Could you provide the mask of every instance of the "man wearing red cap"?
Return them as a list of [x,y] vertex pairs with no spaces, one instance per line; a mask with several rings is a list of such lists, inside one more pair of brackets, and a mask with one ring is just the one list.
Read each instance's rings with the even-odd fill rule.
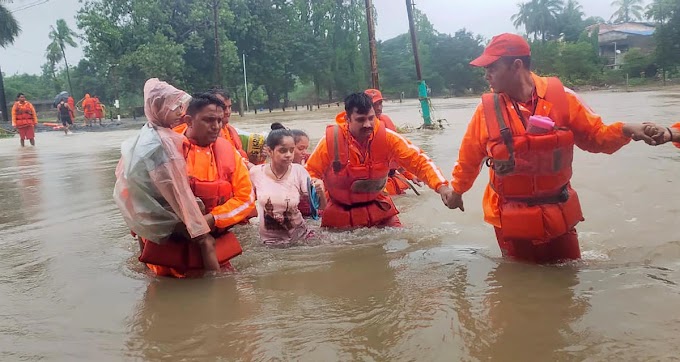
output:
[[655,127],[650,124],[632,124],[616,123],[607,125],[571,90],[563,86],[559,79],[540,77],[530,71],[531,54],[529,45],[522,37],[511,34],[502,34],[493,38],[480,57],[469,64],[486,69],[486,78],[494,92],[484,94],[461,143],[458,160],[454,167],[451,185],[455,193],[443,200],[450,209],[464,209],[462,195],[471,188],[485,159],[490,169],[490,181],[483,196],[484,220],[494,226],[502,255],[529,262],[546,263],[577,259],[581,256],[575,225],[583,219],[578,196],[570,185],[574,145],[588,152],[612,154],[632,140],[643,140],[651,145],[656,143],[650,136],[655,135]]
[[[422,187],[422,182],[413,174],[402,168],[397,167],[396,163],[392,169],[391,169],[385,191],[391,195],[396,195],[405,194],[410,187],[409,180]],[[386,128],[396,132],[397,130],[395,125],[389,116],[383,113],[383,103],[384,99],[380,91],[376,89],[368,89],[364,91],[371,99],[376,116],[377,119],[384,124]]]
[[364,92],[371,98],[376,116],[375,117],[381,122],[385,124],[386,128],[396,132],[397,131],[396,127],[391,119],[387,115],[383,113],[383,101],[384,99],[380,91],[376,89],[368,89]]

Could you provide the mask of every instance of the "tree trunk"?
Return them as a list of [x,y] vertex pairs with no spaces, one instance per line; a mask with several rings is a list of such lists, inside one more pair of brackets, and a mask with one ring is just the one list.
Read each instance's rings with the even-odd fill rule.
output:
[[72,85],[70,77],[69,67],[65,53],[65,50],[62,44],[60,42],[60,49],[61,49],[65,64],[66,71],[68,84],[69,84],[69,92],[71,96],[73,96],[73,92]]
[[0,111],[2,111],[2,121],[5,122],[9,122],[9,117],[6,98],[5,96],[4,81],[4,80],[1,68],[0,71]]

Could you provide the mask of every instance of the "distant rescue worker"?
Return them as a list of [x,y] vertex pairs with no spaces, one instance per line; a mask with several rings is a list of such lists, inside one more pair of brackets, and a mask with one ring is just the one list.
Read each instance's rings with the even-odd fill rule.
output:
[[35,127],[38,123],[37,114],[33,105],[27,101],[24,93],[18,93],[14,104],[11,111],[12,119],[12,126],[18,131],[20,138],[20,143],[23,148],[25,145],[25,140],[28,139],[31,145],[35,147]]
[[67,104],[69,105],[71,114],[71,120],[75,122],[76,114],[75,102],[74,98],[70,95],[69,96],[67,99]]
[[394,162],[412,172],[424,181],[444,199],[449,198],[452,191],[440,170],[424,152],[409,142],[399,134],[386,128],[384,123],[376,121],[375,113],[370,97],[364,93],[354,93],[345,98],[345,111],[337,115],[335,124],[327,126],[325,136],[320,141],[306,163],[306,167],[312,179],[322,179],[330,200],[322,215],[322,226],[331,228],[346,229],[365,227],[398,227],[402,224],[397,216],[398,212],[390,197],[383,192],[390,170],[390,165]]
[[471,62],[473,66],[486,68],[486,78],[494,91],[484,95],[469,124],[460,146],[459,157],[453,169],[451,185],[454,191],[444,203],[450,208],[464,210],[462,195],[471,188],[485,160],[490,169],[490,180],[483,198],[484,220],[494,226],[498,242],[503,255],[527,262],[546,263],[578,259],[581,255],[575,225],[584,220],[578,196],[571,186],[573,151],[575,146],[592,153],[613,153],[634,139],[654,143],[646,129],[648,125],[616,123],[607,125],[571,90],[563,86],[559,79],[540,77],[530,71],[531,54],[529,44],[520,36],[506,33],[494,37],[481,56]]
[[96,106],[94,98],[91,97],[90,94],[86,94],[82,102],[83,111],[85,119],[85,126],[91,126],[92,122],[96,117]]
[[[412,187],[409,182],[409,179],[420,186],[423,184],[413,174],[403,169],[398,170],[398,167],[395,166],[391,168],[390,173],[385,190],[389,195],[397,195],[404,194],[408,189]],[[371,98],[376,117],[380,122],[384,123],[387,129],[397,132],[397,129],[390,117],[383,113],[383,105],[384,99],[381,92],[376,89],[368,89],[364,92]]]
[[100,100],[97,95],[93,95],[93,101],[95,113],[95,117],[98,121],[99,125],[102,126],[102,120],[104,117],[104,110],[103,106],[100,101]]

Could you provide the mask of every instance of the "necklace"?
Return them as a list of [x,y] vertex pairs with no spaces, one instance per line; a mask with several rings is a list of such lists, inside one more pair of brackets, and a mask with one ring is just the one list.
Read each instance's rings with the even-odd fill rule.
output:
[[287,174],[289,169],[290,169],[290,164],[284,173],[279,177],[276,173],[273,168],[272,163],[270,163],[270,169],[273,175],[275,176],[276,180],[280,180]]

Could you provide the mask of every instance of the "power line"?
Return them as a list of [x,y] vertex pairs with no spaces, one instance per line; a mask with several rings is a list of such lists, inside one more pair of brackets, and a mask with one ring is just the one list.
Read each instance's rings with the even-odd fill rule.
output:
[[10,13],[14,13],[32,8],[49,2],[51,0],[39,0],[29,4],[26,4],[10,11]]

